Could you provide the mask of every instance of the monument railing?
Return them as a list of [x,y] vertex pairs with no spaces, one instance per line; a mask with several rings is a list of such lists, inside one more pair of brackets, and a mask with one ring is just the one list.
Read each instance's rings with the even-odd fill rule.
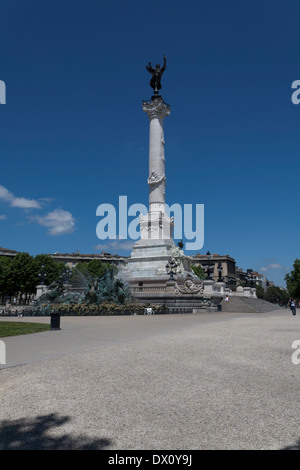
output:
[[166,287],[164,286],[148,286],[143,287],[142,286],[138,287],[133,287],[132,291],[137,293],[140,292],[142,293],[147,292],[164,292],[166,291]]

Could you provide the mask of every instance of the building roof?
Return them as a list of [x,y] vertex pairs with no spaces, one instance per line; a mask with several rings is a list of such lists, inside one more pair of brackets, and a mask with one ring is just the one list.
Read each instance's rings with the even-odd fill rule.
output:
[[5,248],[0,247],[0,252],[16,253],[17,253],[17,251]]
[[[231,260],[235,261],[234,257],[233,259],[229,254],[220,255],[216,253],[212,254],[209,255],[213,258],[229,258]],[[207,254],[202,254],[198,253],[195,255],[191,255],[190,258],[195,259],[203,259],[203,260],[207,259]]]
[[[128,257],[118,255],[114,255],[110,253],[106,252],[97,253],[93,254],[83,254],[79,252],[73,253],[62,253],[56,252],[54,253],[48,253],[49,256],[53,258],[70,258],[74,259],[79,258],[89,259],[93,258],[100,259],[105,259],[109,258],[120,259],[126,258]],[[19,253],[18,251],[0,247],[0,254],[5,255],[15,255]]]
[[62,253],[57,252],[53,253],[49,253],[49,255],[53,258],[87,258],[85,259],[94,258],[98,259],[109,258],[120,258],[118,259],[126,258],[128,258],[124,256],[116,255],[106,252],[97,253],[93,254],[84,254],[79,252],[73,253]]

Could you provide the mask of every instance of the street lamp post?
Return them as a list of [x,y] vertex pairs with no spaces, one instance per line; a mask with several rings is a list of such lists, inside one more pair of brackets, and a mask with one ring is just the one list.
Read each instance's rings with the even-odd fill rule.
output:
[[176,275],[177,268],[177,264],[173,261],[170,261],[172,262],[166,264],[166,267],[167,273],[170,277],[169,276],[169,280],[174,281],[174,275]]
[[222,276],[222,272],[223,270],[221,262],[219,262],[217,267],[218,273],[218,282],[224,282],[224,280]]
[[207,273],[206,279],[208,280],[212,280],[211,274],[213,273],[213,268],[215,264],[211,259],[212,257],[209,251],[208,251],[206,255],[207,255],[207,261],[202,265],[205,269],[206,267],[206,275]]
[[44,267],[44,263],[43,265],[42,263],[41,270],[38,274],[38,275],[40,279],[40,285],[45,285],[45,282],[44,281],[47,276],[47,272],[46,274]]
[[250,285],[250,287],[253,287],[254,286],[254,282],[253,281],[254,277],[252,273],[253,272],[252,269],[247,269],[246,284],[246,286]]
[[69,284],[69,280],[71,272],[67,267],[65,270],[64,268],[64,270],[60,276],[61,280],[62,280],[63,284]]

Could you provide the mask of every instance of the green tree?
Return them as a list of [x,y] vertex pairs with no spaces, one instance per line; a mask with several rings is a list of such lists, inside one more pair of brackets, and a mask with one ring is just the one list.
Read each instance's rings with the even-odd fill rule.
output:
[[257,285],[256,288],[256,294],[258,299],[265,299],[265,292],[264,288],[260,285]]
[[274,303],[286,304],[288,300],[289,296],[286,290],[283,289],[277,286],[273,286],[267,288],[265,296],[265,300]]
[[59,280],[61,274],[66,267],[63,262],[55,262],[52,257],[46,254],[40,254],[35,256],[34,261],[34,266],[36,277],[36,286],[41,282],[41,278],[39,275],[43,270],[46,275],[44,279],[44,282],[47,286],[51,284],[55,281]]
[[34,262],[34,258],[27,253],[23,252],[24,253],[18,253],[13,259],[10,268],[8,284],[8,294],[12,295],[25,294],[34,294],[36,290],[37,280],[35,267]]
[[97,259],[94,259],[87,263],[87,269],[93,279],[100,278],[102,278],[104,274],[106,274],[107,273],[109,269],[109,265],[106,264]]
[[200,265],[192,265],[191,268],[196,275],[202,280],[206,278],[206,275],[203,269]]
[[4,256],[0,256],[0,295],[2,303],[3,303],[5,299],[5,295],[8,294],[9,288],[10,268],[11,270],[12,259],[8,257]]
[[87,288],[88,287],[90,282],[91,282],[91,278],[87,268],[88,263],[86,262],[82,262],[84,263],[78,263],[74,269],[73,268],[72,273],[70,279],[70,283],[75,287],[83,287]]
[[286,274],[285,278],[287,289],[291,297],[298,298],[300,298],[300,260],[296,259],[293,265],[293,269],[290,273]]
[[99,260],[95,259],[87,262],[78,263],[74,269],[73,268],[72,275],[70,281],[72,285],[77,287],[84,286],[88,286],[91,282],[102,278],[110,269],[110,265],[104,263]]

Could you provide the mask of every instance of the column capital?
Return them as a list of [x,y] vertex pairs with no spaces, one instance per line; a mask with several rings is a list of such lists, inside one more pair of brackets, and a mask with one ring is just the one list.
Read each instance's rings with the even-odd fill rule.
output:
[[151,101],[142,101],[143,111],[147,113],[150,120],[156,117],[157,118],[164,118],[170,114],[170,106],[166,103],[163,101],[162,97],[158,97],[154,96],[155,97],[152,97]]

